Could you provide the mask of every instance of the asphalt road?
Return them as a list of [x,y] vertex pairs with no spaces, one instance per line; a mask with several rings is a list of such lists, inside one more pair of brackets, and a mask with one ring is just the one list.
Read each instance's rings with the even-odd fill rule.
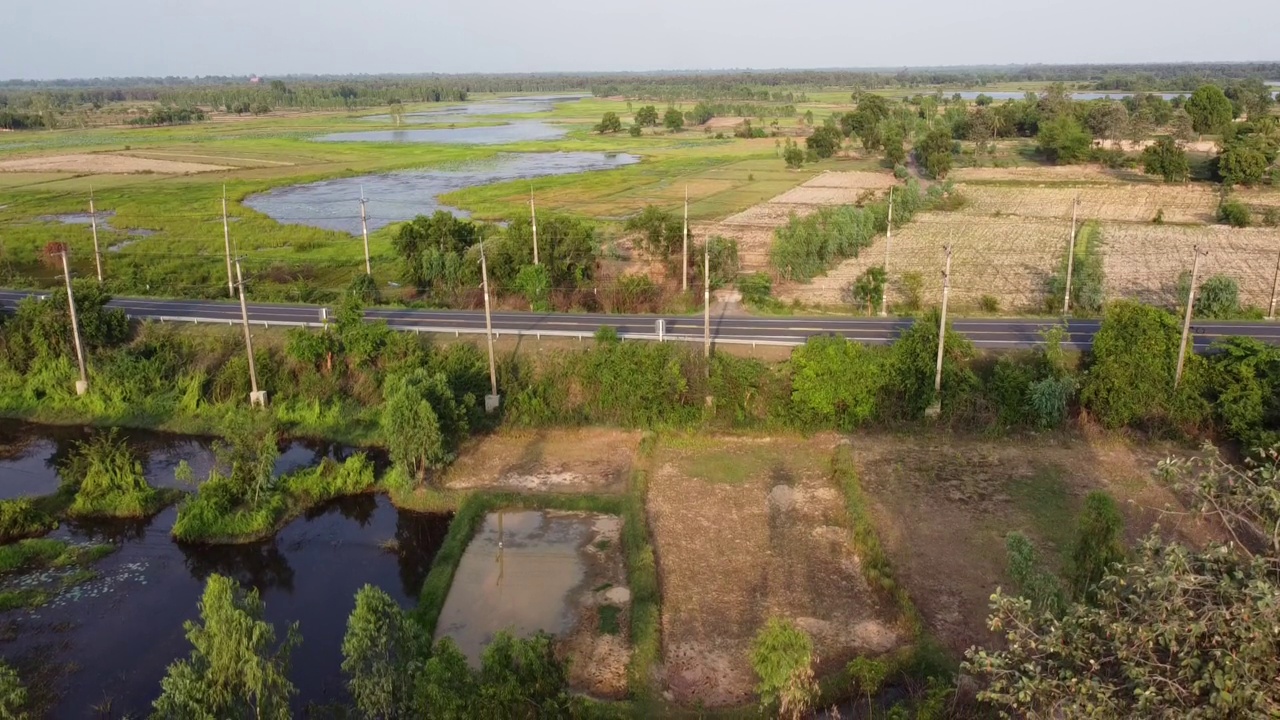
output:
[[[836,334],[869,344],[887,344],[913,322],[909,319],[883,318],[711,316],[712,341],[727,341],[796,344],[813,335]],[[703,333],[702,316],[668,316],[509,312],[497,312],[492,315],[493,327],[497,333],[592,333],[605,324],[617,328],[621,334],[657,334],[657,320],[663,319],[666,336],[701,340]],[[1059,323],[1053,319],[955,318],[952,327],[969,338],[978,348],[1001,349],[1032,347],[1040,342],[1040,331]],[[227,323],[240,321],[240,306],[234,302],[116,298],[110,303],[136,319],[187,318]],[[383,320],[398,328],[440,332],[484,330],[484,314],[480,311],[373,309],[366,312],[367,318]],[[1220,337],[1249,336],[1280,345],[1280,322],[1210,322],[1193,322],[1195,347],[1202,350]],[[320,322],[321,306],[253,303],[247,307],[252,324]],[[1100,321],[1070,319],[1064,347],[1087,350]],[[0,290],[0,306],[11,307],[31,293]]]

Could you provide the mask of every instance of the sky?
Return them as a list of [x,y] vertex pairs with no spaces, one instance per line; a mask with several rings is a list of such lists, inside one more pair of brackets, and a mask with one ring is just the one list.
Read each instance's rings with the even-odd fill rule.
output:
[[150,76],[599,71],[678,69],[880,67],[1047,63],[1106,63],[1280,60],[1275,31],[1280,24],[1280,1],[1235,0],[1227,14],[1191,0],[1012,0],[877,2],[850,0],[811,0],[795,3],[752,0],[293,0],[61,0],[54,2],[4,1],[0,16],[0,79]]

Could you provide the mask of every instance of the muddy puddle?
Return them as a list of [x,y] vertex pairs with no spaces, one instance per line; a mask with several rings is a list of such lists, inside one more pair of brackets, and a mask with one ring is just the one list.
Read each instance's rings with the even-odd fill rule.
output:
[[489,514],[464,553],[437,624],[436,637],[450,636],[473,664],[478,665],[483,649],[499,631],[506,630],[522,638],[542,630],[563,639],[574,634],[579,625],[594,619],[598,613],[584,612],[612,600],[618,603],[629,602],[629,594],[616,576],[611,584],[607,557],[618,541],[620,525],[617,516],[549,511],[509,511]]
[[367,201],[368,224],[370,231],[442,209],[462,218],[469,215],[463,211],[441,204],[437,196],[471,187],[509,181],[619,168],[639,162],[639,156],[621,153],[581,152],[557,152],[553,153],[503,153],[492,160],[450,169],[415,170],[328,180],[279,188],[247,198],[243,204],[284,224],[297,224],[355,234],[360,234],[359,203],[362,189]]
[[[179,545],[169,537],[177,512],[172,506],[150,520],[125,522],[67,522],[48,536],[80,543],[114,543],[120,549],[91,566],[96,577],[57,594],[44,606],[0,613],[0,654],[28,677],[40,678],[31,691],[49,717],[72,718],[108,716],[146,716],[169,664],[191,652],[182,623],[196,618],[205,579],[212,573],[224,574],[261,591],[267,617],[282,638],[288,624],[298,621],[303,643],[293,654],[289,676],[299,692],[293,703],[297,715],[309,704],[345,700],[340,645],[356,592],[367,583],[382,588],[404,607],[412,608],[447,528],[450,517],[397,510],[385,497],[369,495],[338,499],[291,523],[270,540],[244,545],[218,547]],[[46,493],[57,486],[56,462],[83,431],[7,423],[0,426],[0,481],[6,497]],[[213,459],[207,439],[138,433],[128,436],[145,455],[148,479],[158,485],[173,484],[173,470],[182,459],[193,465],[197,478]],[[278,473],[308,467],[324,457],[343,457],[351,451],[339,446],[308,446],[297,442],[285,448],[277,464]],[[10,587],[40,579],[10,575],[0,581]]]
[[[89,226],[93,224],[94,218],[90,213],[65,213],[67,214],[46,215],[38,216],[36,220],[42,222],[53,222],[70,225],[82,225]],[[115,215],[115,211],[99,211],[96,218],[98,229],[103,232],[121,232],[112,226],[110,221]],[[143,238],[155,235],[157,231],[147,229],[135,228],[122,231],[127,235],[136,238]],[[105,248],[110,252],[117,252],[121,249],[136,242],[136,240],[127,240]]]

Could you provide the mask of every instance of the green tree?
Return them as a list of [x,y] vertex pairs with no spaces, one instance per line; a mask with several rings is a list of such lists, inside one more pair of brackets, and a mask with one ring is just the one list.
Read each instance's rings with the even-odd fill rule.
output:
[[1251,213],[1246,205],[1239,201],[1232,199],[1221,202],[1217,210],[1216,218],[1219,222],[1239,228],[1249,227],[1252,223]]
[[876,265],[867,268],[848,288],[849,299],[856,305],[866,310],[868,314],[872,313],[876,305],[880,304],[885,298],[884,292],[887,281],[887,275],[883,266]]
[[1219,133],[1232,121],[1234,115],[1231,102],[1219,87],[1205,84],[1197,88],[1182,106],[1191,118],[1193,129],[1198,133]]
[[522,641],[505,632],[499,632],[482,653],[479,677],[479,703],[475,717],[494,718],[526,718],[530,720],[542,718],[572,717],[577,703],[568,691],[567,668],[556,657],[552,638],[543,632]]
[[1124,519],[1114,500],[1104,492],[1094,491],[1086,495],[1085,504],[1078,522],[1078,528],[1069,566],[1068,577],[1074,599],[1085,602],[1092,601],[1098,586],[1113,566],[1123,562],[1126,554],[1123,542]]
[[384,392],[385,400],[382,415],[383,429],[391,459],[403,467],[420,481],[425,480],[428,469],[442,467],[452,460],[454,448],[466,426],[465,413],[461,412],[449,389],[444,374],[430,374],[426,369],[419,368],[388,378]]
[[658,125],[659,121],[659,115],[655,106],[651,105],[642,106],[635,114],[634,119],[635,124],[642,127],[654,127]]
[[1216,160],[1217,175],[1226,186],[1237,185],[1253,186],[1263,182],[1270,162],[1267,151],[1259,141],[1251,136],[1242,135],[1226,143]]
[[595,127],[596,131],[601,134],[619,132],[622,128],[622,124],[620,118],[616,112],[608,111],[603,114],[602,119]]
[[1002,637],[1001,650],[970,649],[961,670],[980,682],[979,699],[1014,717],[1199,718],[1259,718],[1280,716],[1280,697],[1275,692],[1275,678],[1280,676],[1280,654],[1276,650],[1275,628],[1280,627],[1280,590],[1272,561],[1244,556],[1235,545],[1192,552],[1181,546],[1166,544],[1154,535],[1143,542],[1133,559],[1112,568],[1098,584],[1092,602],[1071,604],[1061,616],[1038,612],[1029,600],[995,592],[989,626]]
[[774,617],[769,619],[753,641],[751,653],[752,666],[759,680],[756,689],[763,710],[778,717],[798,720],[810,709],[817,694],[817,685],[814,679],[813,663],[815,659],[811,640],[806,633],[787,620]]
[[1159,176],[1166,182],[1185,182],[1189,176],[1189,166],[1186,153],[1179,143],[1169,136],[1161,136],[1151,145],[1145,148],[1142,154],[1143,170],[1146,174]]
[[[894,405],[889,410],[907,419],[920,418],[936,399],[934,389],[940,313],[935,309],[926,313],[915,321],[911,327],[900,335],[891,348],[888,368],[889,372],[884,387]],[[974,354],[973,344],[948,324],[945,335],[942,380],[942,409],[948,411],[977,386],[977,377],[968,365]]]
[[904,136],[899,126],[895,124],[889,124],[882,133],[883,143],[886,162],[895,166],[905,163],[907,156],[904,146]]
[[677,109],[673,107],[669,107],[665,112],[663,116],[663,125],[668,131],[675,132],[680,131],[684,125],[684,115]]
[[805,160],[805,152],[792,140],[788,137],[783,152],[783,158],[787,167],[793,169],[797,169],[801,167]]
[[1089,155],[1092,139],[1088,132],[1070,114],[1062,114],[1046,122],[1040,123],[1037,141],[1040,152],[1048,159],[1056,164],[1069,164],[1085,160]]
[[354,609],[349,618],[342,646],[343,658],[342,669],[347,678],[347,687],[362,717],[371,719],[384,718],[389,719],[422,716],[415,706],[416,680],[428,642],[417,623],[410,619],[393,599],[381,589],[366,584],[356,595]]
[[417,682],[416,697],[420,715],[437,720],[470,720],[475,717],[480,693],[478,680],[465,658],[451,638],[443,637],[435,645],[428,659],[424,663]]
[[843,136],[837,128],[825,125],[815,129],[811,135],[806,139],[806,147],[816,153],[819,158],[828,158],[834,155],[839,149],[843,140]]
[[842,337],[819,336],[809,338],[806,343],[793,351],[790,359],[791,377],[791,402],[801,416],[815,426],[837,427],[846,431],[854,429],[871,418],[876,411],[876,401],[885,380],[883,353],[857,342],[851,342]]
[[551,280],[547,265],[524,265],[516,276],[514,284],[515,288],[530,303],[530,310],[537,312],[547,312],[551,310],[550,300]]
[[938,128],[930,131],[916,147],[915,152],[919,161],[929,175],[935,178],[944,178],[952,166],[952,160],[953,140],[948,129]]
[[274,718],[285,720],[291,717],[288,701],[297,692],[288,679],[289,654],[301,641],[296,624],[289,627],[284,640],[277,645],[274,627],[262,620],[264,608],[256,590],[244,591],[230,578],[214,574],[209,577],[200,605],[201,622],[186,621],[183,626],[193,649],[189,658],[171,664],[161,684],[163,692],[154,703],[154,717],[186,720],[192,718]]
[[440,297],[452,292],[465,285],[472,285],[479,281],[479,267],[466,260],[467,251],[480,240],[480,228],[471,222],[459,219],[445,211],[438,211],[430,216],[418,216],[399,228],[393,240],[393,246],[402,260],[402,277],[417,289]]
[[627,219],[624,228],[629,232],[639,233],[639,245],[647,254],[656,259],[665,261],[683,245],[684,226],[681,218],[657,206],[648,205],[639,213]]

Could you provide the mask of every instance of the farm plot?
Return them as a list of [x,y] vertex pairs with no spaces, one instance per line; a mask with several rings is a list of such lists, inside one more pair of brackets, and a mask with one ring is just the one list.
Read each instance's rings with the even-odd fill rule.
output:
[[1096,165],[1056,165],[1046,166],[1000,168],[992,167],[974,167],[954,169],[947,177],[958,183],[1095,183],[1120,183],[1130,179],[1144,177],[1132,171],[1107,169]]
[[226,166],[192,162],[156,159],[104,153],[85,153],[23,158],[0,162],[0,172],[54,172],[104,174],[152,173],[163,174],[180,174],[206,172],[232,169]]
[[768,254],[774,238],[774,230],[786,224],[792,216],[801,217],[814,213],[821,207],[856,203],[871,194],[877,195],[886,191],[897,182],[888,174],[858,171],[834,172],[823,173],[769,200],[716,222],[697,225],[693,229],[696,234],[703,237],[718,235],[738,241],[740,263],[743,272],[768,270]]
[[1222,274],[1233,278],[1238,282],[1241,305],[1266,308],[1270,301],[1277,254],[1280,250],[1280,230],[1269,228],[1236,229],[1223,226],[1198,227],[1104,222],[1103,227],[1103,265],[1106,278],[1105,288],[1108,298],[1131,298],[1158,305],[1173,306],[1180,304],[1177,289],[1179,274],[1191,271],[1196,246],[1209,252],[1201,260],[1201,277]]
[[1119,186],[1095,187],[996,187],[980,185],[961,185],[960,190],[970,203],[959,212],[966,215],[1010,215],[1022,217],[1070,219],[1073,202],[1079,196],[1079,217],[1083,220],[1089,219],[1137,222],[1151,222],[1159,213],[1166,223],[1207,223],[1213,221],[1218,201],[1216,193],[1208,187],[1154,184],[1128,184]]
[[[911,273],[920,277],[920,298],[925,306],[940,303],[945,246],[949,243],[953,246],[951,296],[953,308],[976,308],[983,296],[995,297],[1001,310],[1039,309],[1044,301],[1046,285],[1066,252],[1069,230],[1063,223],[1050,220],[1003,217],[999,218],[928,212],[921,214],[893,235],[888,266],[890,279],[888,299],[891,306],[909,301],[903,278]],[[886,241],[882,235],[871,246],[810,284],[781,287],[777,295],[786,302],[796,298],[807,304],[830,305],[849,303],[846,288],[870,266],[884,264]]]

